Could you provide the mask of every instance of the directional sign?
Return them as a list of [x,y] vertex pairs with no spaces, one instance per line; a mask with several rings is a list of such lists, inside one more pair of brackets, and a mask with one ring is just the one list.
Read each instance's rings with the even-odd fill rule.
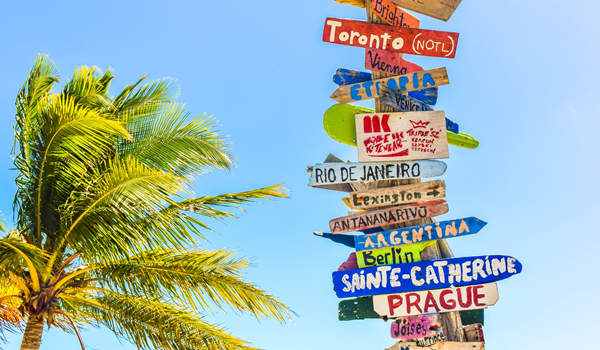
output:
[[474,217],[468,217],[459,219],[444,221],[423,225],[397,229],[363,235],[349,236],[354,238],[355,242],[355,248],[357,252],[368,250],[384,248],[429,241],[445,238],[459,237],[478,233],[487,223]]
[[[445,21],[448,21],[462,0],[417,0],[419,1],[411,0],[390,0],[395,4],[400,7],[438,19]],[[353,0],[357,2],[361,0]]]
[[355,120],[357,132],[358,161],[362,162],[386,160],[416,160],[436,158],[449,158],[445,115],[444,111],[429,111],[427,112],[403,112],[393,113],[359,114],[355,115]]
[[414,342],[399,341],[391,347],[385,350],[485,350],[485,343],[479,342],[439,342],[432,345],[423,347],[418,345]]
[[415,184],[404,185],[350,193],[350,207],[353,209],[360,209],[412,203],[444,198],[446,194],[445,182],[442,180],[434,180],[436,181],[423,182]]
[[366,49],[365,68],[369,70],[373,70],[395,75],[402,75],[420,71],[423,71],[422,67],[401,58],[399,54],[387,51],[388,50]]
[[441,215],[448,212],[448,206],[446,200],[436,200],[426,202],[403,205],[386,209],[361,213],[333,219],[329,222],[331,233],[336,234],[358,231],[370,228],[377,227],[404,222],[417,219],[422,219]]
[[366,251],[357,252],[356,255],[358,267],[362,268],[374,266],[391,265],[396,264],[417,262],[421,261],[420,253],[428,246],[434,244],[434,242],[425,242],[423,243],[419,243],[408,245],[401,247],[395,247]]
[[339,243],[348,247],[353,248],[355,247],[354,235],[345,235],[341,234],[335,235],[329,233],[319,232],[313,232],[314,235],[330,240],[336,243]]
[[485,341],[483,331],[483,325],[481,324],[473,324],[464,328],[465,335],[466,341],[471,342],[483,342]]
[[372,267],[340,272],[333,272],[332,276],[335,292],[339,298],[409,292],[444,288],[466,286],[493,282],[510,277],[521,272],[522,267],[515,257],[503,255],[488,255],[471,257],[444,259],[411,263]]
[[346,103],[380,97],[380,85],[384,85],[393,90],[403,92],[407,92],[440,86],[449,84],[446,68],[443,67],[430,70],[426,70],[409,74],[390,77],[365,82],[339,86],[330,97],[340,103]]
[[404,11],[399,8],[389,0],[372,0],[372,12],[378,16],[391,25],[399,27],[419,28],[420,21],[408,13]]
[[[336,71],[336,73],[333,78],[334,83],[341,85],[347,85],[365,82],[372,80],[372,74],[369,72],[363,72],[341,68]],[[438,97],[438,87],[429,88],[420,90],[409,91],[408,94],[411,98],[418,100],[429,105],[435,105]],[[399,69],[401,70],[398,74],[402,75],[411,73],[406,66]],[[418,71],[424,70],[420,66],[414,65],[420,68]],[[410,62],[402,60],[407,64]],[[376,60],[373,64],[377,64]],[[398,56],[397,54],[390,54]],[[376,68],[371,70],[377,70]],[[404,73],[403,70],[407,70]]]
[[422,102],[412,98],[407,94],[401,93],[388,88],[383,85],[379,88],[383,90],[380,97],[380,101],[385,105],[396,109],[403,112],[418,111],[431,111],[434,109],[432,107]]
[[479,309],[483,309],[495,304],[498,300],[497,283],[450,288],[416,292],[384,295],[378,295],[373,297],[374,310],[381,316],[394,317],[416,315],[435,312],[435,313]]
[[455,58],[458,33],[419,29],[378,24],[361,21],[331,18],[326,18],[323,34],[323,41],[338,44],[366,48],[372,48],[386,50],[393,52],[436,57]]
[[314,165],[308,185],[313,186],[374,181],[434,177],[443,175],[447,167],[445,163],[441,161],[429,160],[423,160],[419,161],[399,161],[364,163],[321,163]]
[[457,134],[452,132],[447,132],[448,143],[452,145],[458,146],[463,148],[472,149],[477,148],[480,142],[472,136],[461,132]]
[[442,327],[441,318],[439,314],[429,314],[425,315],[412,316],[397,318],[391,325],[391,335],[393,339],[414,339],[426,337],[431,337],[437,335],[437,332],[433,329]]

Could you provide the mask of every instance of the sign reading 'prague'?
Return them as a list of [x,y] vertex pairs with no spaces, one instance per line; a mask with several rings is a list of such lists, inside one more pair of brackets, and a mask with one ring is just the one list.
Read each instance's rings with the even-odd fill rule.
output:
[[383,160],[413,160],[435,158],[449,158],[446,128],[446,120],[444,111],[428,111],[426,112],[405,112],[377,114],[355,114],[355,121],[357,133],[358,158],[359,162]]
[[515,257],[500,255],[481,256],[434,260],[411,263],[372,267],[332,273],[334,290],[339,298],[376,295],[445,288],[453,286],[466,286],[493,282],[505,279],[521,272],[522,267]]
[[438,57],[454,58],[459,34],[458,33],[419,29],[406,27],[402,28],[393,26],[370,23],[362,21],[350,20],[331,18],[327,18],[325,22],[323,37],[323,41],[338,44],[366,48],[370,48],[386,50],[393,52]]
[[494,283],[489,284],[465,287],[450,288],[427,291],[404,293],[399,294],[379,295],[373,297],[374,310],[381,316],[393,317],[415,315],[434,312],[446,312],[479,309],[483,309],[495,304],[498,299],[497,285]]

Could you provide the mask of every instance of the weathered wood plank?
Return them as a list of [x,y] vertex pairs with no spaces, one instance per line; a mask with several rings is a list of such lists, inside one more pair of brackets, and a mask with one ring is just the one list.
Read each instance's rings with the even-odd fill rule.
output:
[[[458,7],[462,0],[417,0],[419,1],[411,0],[390,0],[395,4],[400,7],[410,10],[444,21],[448,21]],[[352,0],[358,5],[361,0]],[[351,0],[346,0],[350,2]]]
[[460,311],[486,308],[495,304],[498,300],[497,283],[491,283],[489,284],[481,284],[473,286],[467,286],[452,288],[448,288],[415,292],[381,295],[377,295],[373,297],[374,310],[381,316],[390,318],[417,315],[425,313],[443,313],[453,311]]
[[332,234],[344,233],[363,230],[365,229],[398,223],[401,223],[413,220],[434,217],[448,212],[448,203],[444,200],[436,200],[427,202],[410,204],[374,211],[365,212],[337,218],[330,220],[329,225]]
[[476,342],[448,342],[450,341],[436,343],[430,346],[421,347],[415,342],[398,341],[391,347],[385,350],[485,350],[484,343]]
[[374,0],[371,7],[372,12],[389,24],[398,27],[419,28],[420,20],[399,8],[393,3],[389,0]]
[[[347,183],[342,183],[330,184],[324,183],[326,184],[318,184],[312,185],[312,187],[337,191],[346,192],[350,192],[354,189]],[[330,153],[321,165],[325,164],[338,163],[345,163],[341,159]],[[309,166],[307,172],[312,173],[314,169],[314,166]]]
[[485,342],[484,338],[483,329],[483,325],[478,323],[479,324],[473,324],[468,326],[464,328],[466,340],[470,342]]
[[403,75],[424,70],[421,66],[410,62],[399,57],[399,54],[387,51],[388,50],[369,49],[365,49],[365,68],[369,70],[374,70],[395,75]]
[[469,310],[461,311],[460,314],[462,321],[463,325],[469,325],[479,323],[483,325],[484,325],[484,309],[478,309],[476,310]]
[[393,26],[354,20],[340,19],[328,17],[325,21],[322,41],[342,45],[387,50],[391,52],[437,57],[454,58],[459,34],[454,32],[448,32]]
[[478,233],[487,223],[474,217],[468,217],[459,219],[437,222],[429,224],[384,231],[370,234],[350,236],[354,238],[355,242],[355,248],[357,252],[388,247],[400,246],[410,244],[436,240],[446,238],[459,237]]
[[393,265],[397,264],[417,262],[421,261],[420,254],[426,247],[435,243],[433,242],[420,243],[412,244],[401,247],[386,248],[374,250],[357,252],[356,255],[358,268],[364,268],[374,266]]
[[319,237],[325,238],[334,242],[337,243],[344,245],[351,248],[355,248],[355,243],[354,236],[352,235],[346,235],[340,234],[334,235],[329,233],[319,232],[313,232],[313,234]]
[[434,328],[441,328],[441,319],[439,314],[429,314],[427,315],[421,315],[402,317],[398,318],[392,323],[390,332],[393,339],[414,339],[438,335]]
[[[403,179],[436,177],[443,175],[447,167],[445,163],[441,161],[429,160],[422,160],[418,161],[400,161],[361,163],[321,163],[314,165],[308,185],[314,187],[325,185],[344,184],[363,182]],[[352,192],[351,188],[348,192]]]
[[351,252],[349,256],[346,261],[345,261],[338,267],[337,271],[345,271],[349,270],[358,269],[358,264],[356,254],[355,252]]
[[384,85],[393,90],[407,92],[450,84],[449,83],[446,67],[417,72],[409,74],[389,77],[365,82],[339,86],[330,97],[340,103],[346,103],[380,97],[380,85]]
[[404,94],[393,90],[386,87],[387,86],[379,86],[383,91],[380,97],[380,101],[384,104],[388,106],[396,109],[402,112],[421,111],[431,111],[434,109],[432,107],[418,100],[411,98],[408,94]]
[[359,114],[355,115],[355,122],[357,130],[357,138],[358,158],[359,162],[386,160],[416,160],[449,157],[445,115],[444,111],[429,111],[427,112],[403,112],[393,113]]
[[[338,85],[347,85],[365,82],[372,80],[372,73],[364,72],[342,68],[339,68],[333,77],[333,81]],[[436,104],[438,96],[438,88],[436,87],[419,90],[409,91],[408,94],[411,98],[415,99],[432,106]],[[399,70],[406,68],[406,71],[394,75],[402,75],[411,73],[406,66]],[[403,62],[410,62],[403,60]],[[422,67],[419,71],[423,70]],[[392,54],[397,56],[397,54]]]
[[365,3],[364,0],[333,0],[335,1],[342,4],[347,4],[363,8],[365,7]]
[[350,207],[354,209],[375,208],[379,207],[412,203],[445,198],[446,194],[445,182],[442,180],[435,180],[433,181],[378,189],[365,191],[358,191],[350,193],[349,199]]
[[522,269],[521,263],[514,257],[503,255],[480,256],[457,258],[373,267],[339,272],[333,272],[332,277],[335,294],[340,298],[410,292],[444,288],[466,286],[496,282],[520,273]]

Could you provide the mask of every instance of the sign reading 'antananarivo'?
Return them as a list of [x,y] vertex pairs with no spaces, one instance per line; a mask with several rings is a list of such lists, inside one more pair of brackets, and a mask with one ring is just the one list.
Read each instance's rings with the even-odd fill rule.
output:
[[409,204],[388,208],[382,210],[372,211],[341,217],[330,220],[329,225],[332,234],[337,234],[356,231],[414,220],[437,216],[448,212],[448,203],[444,200],[435,200],[426,202]]
[[409,112],[362,114],[355,115],[355,122],[357,133],[358,161],[363,162],[385,160],[414,160],[436,158],[449,158],[446,128],[446,120],[444,111],[429,111],[427,112]]
[[319,163],[314,166],[309,181],[309,186],[314,186],[330,184],[337,184],[399,179],[422,178],[434,177],[443,175],[447,167],[445,163],[441,161],[429,160],[423,160],[419,161],[394,161],[363,163]]
[[376,189],[374,190],[354,192],[350,193],[350,198],[349,202],[352,209],[357,209],[370,208],[411,203],[444,198],[446,194],[445,182],[441,179],[428,182]]
[[457,33],[411,28],[377,24],[362,21],[330,18],[326,18],[323,34],[323,41],[337,44],[367,48],[372,48],[386,50],[393,52],[436,57],[454,58],[459,34]]
[[390,230],[368,234],[352,236],[354,239],[354,245],[357,252],[365,250],[369,250],[410,244],[435,240],[445,238],[459,237],[477,233],[488,223],[474,217],[468,217],[459,219],[437,222],[429,224]]
[[421,71],[408,74],[351,84],[339,86],[330,97],[340,103],[346,103],[379,97],[384,92],[379,86],[383,84],[393,90],[404,92],[408,92],[430,88],[449,84],[446,67]]
[[435,312],[435,313],[479,309],[483,309],[493,305],[497,302],[498,298],[497,285],[494,283],[489,284],[459,287],[416,292],[382,295],[378,295],[373,297],[374,310],[381,316],[392,317],[416,315]]
[[471,257],[444,259],[412,263],[381,266],[337,272],[333,272],[332,276],[335,294],[340,298],[398,293],[425,290],[464,286],[494,282],[500,280],[505,279],[521,272],[522,267],[520,262],[514,257],[503,255],[488,255]]

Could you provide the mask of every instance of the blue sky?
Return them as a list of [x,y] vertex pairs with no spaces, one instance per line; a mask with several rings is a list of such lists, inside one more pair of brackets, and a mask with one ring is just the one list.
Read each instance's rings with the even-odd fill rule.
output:
[[[0,12],[0,62],[3,69],[0,99],[1,124],[0,131],[0,206],[5,221],[11,226],[15,174],[9,154],[13,138],[14,100],[38,52],[48,54],[58,64],[64,81],[80,65],[96,65],[102,69],[115,68],[112,94],[144,75],[176,78],[182,89],[180,99],[194,116],[205,112],[218,118],[221,134],[230,135],[238,161],[232,173],[214,172],[196,181],[198,195],[242,191],[282,182],[291,190],[291,198],[247,206],[238,219],[210,223],[219,234],[209,233],[201,246],[217,249],[227,246],[252,259],[255,265],[245,276],[278,297],[300,315],[287,325],[222,310],[209,317],[257,347],[271,349],[383,349],[393,345],[388,324],[378,320],[343,322],[337,321],[337,298],[332,289],[331,274],[347,257],[351,249],[314,237],[312,231],[327,231],[328,220],[346,213],[341,193],[307,187],[306,166],[321,162],[330,153],[356,162],[357,150],[328,138],[322,127],[322,115],[335,102],[328,97],[336,88],[331,78],[337,68],[364,69],[364,49],[321,42],[325,17],[365,20],[365,10],[328,0],[282,1],[201,1],[7,2]],[[486,311],[484,332],[488,347],[495,349],[555,349],[557,340],[574,339],[599,326],[598,271],[594,263],[598,248],[599,185],[599,108],[597,83],[600,79],[597,38],[599,3],[580,0],[479,1],[464,0],[448,23],[417,14],[424,29],[460,32],[456,59],[404,56],[427,69],[447,67],[450,84],[441,88],[436,110],[442,110],[466,132],[481,140],[475,151],[451,147],[445,179],[450,211],[439,220],[475,216],[489,223],[479,234],[448,241],[457,256],[504,254],[515,256],[523,265],[523,273],[498,283],[500,301]],[[135,349],[131,344],[121,343],[107,330],[89,329],[82,334],[87,347],[94,349]],[[44,334],[42,350],[78,348],[76,337],[54,329]],[[18,349],[21,336],[14,336],[5,348]]]

